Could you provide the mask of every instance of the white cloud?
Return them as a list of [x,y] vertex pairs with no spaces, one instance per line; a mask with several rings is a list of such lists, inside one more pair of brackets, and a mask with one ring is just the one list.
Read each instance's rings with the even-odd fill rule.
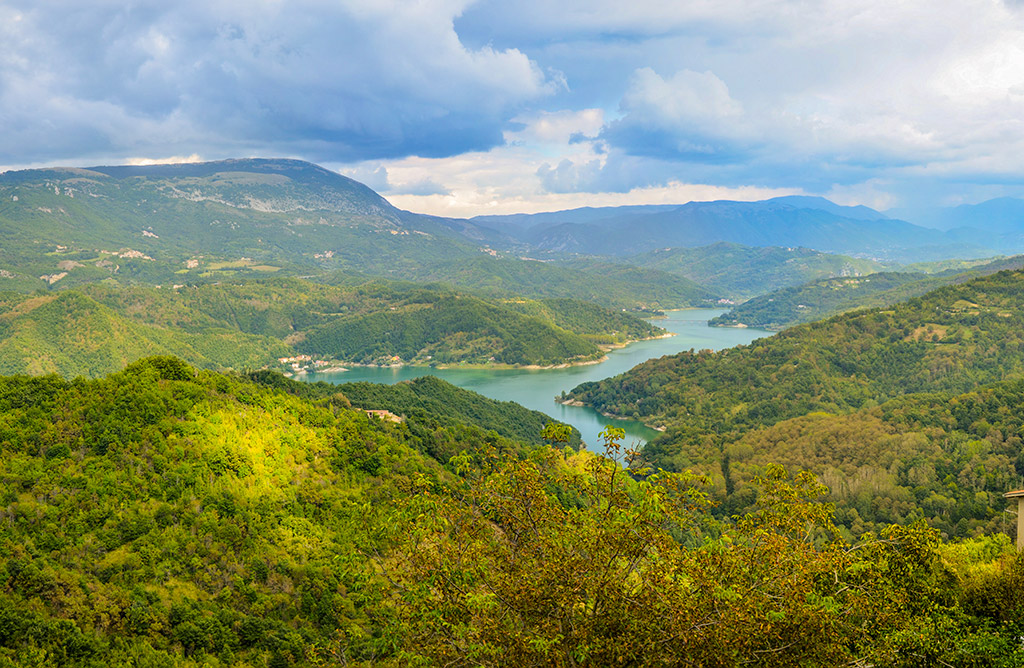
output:
[[689,2],[586,0],[508,2],[504,0],[249,0],[116,1],[4,0],[0,9],[0,160],[11,165],[120,163],[131,157],[200,154],[212,159],[245,155],[292,156],[362,170],[356,177],[382,190],[439,208],[494,207],[502,196],[529,207],[581,198],[654,196],[672,182],[787,188],[879,202],[941,180],[944,190],[977,188],[985,182],[1024,183],[1024,14],[1017,5],[987,0],[825,0],[809,3],[780,0],[696,0]]
[[387,168],[383,165],[377,162],[370,162],[352,166],[345,167],[340,169],[340,173],[361,183],[380,193],[386,193],[391,189],[391,185]]
[[683,125],[694,125],[716,129],[725,126],[742,116],[742,106],[730,96],[728,86],[710,70],[700,73],[685,69],[677,72],[667,81],[650,68],[645,67],[637,70],[634,74],[620,104],[623,113],[633,121],[655,126],[677,127]]
[[155,158],[135,157],[126,159],[123,164],[138,166],[165,164],[199,163],[204,161],[203,157],[196,153],[186,156],[171,156],[164,158]]
[[865,182],[848,186],[835,185],[824,195],[830,200],[838,204],[846,206],[864,205],[879,211],[884,211],[896,205],[897,201],[895,196],[887,190],[892,186],[890,182],[878,179],[872,179]]
[[512,144],[521,143],[544,144],[567,144],[576,136],[593,138],[597,136],[604,124],[604,113],[602,109],[590,108],[577,111],[570,110],[544,111],[538,113],[524,114],[511,120],[522,125],[521,129],[505,131],[505,142]]

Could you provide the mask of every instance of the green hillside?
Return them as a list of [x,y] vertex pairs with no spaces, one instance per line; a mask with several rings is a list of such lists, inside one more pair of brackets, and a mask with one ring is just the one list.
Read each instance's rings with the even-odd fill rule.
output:
[[461,362],[524,365],[550,365],[600,356],[600,350],[589,341],[537,318],[532,318],[473,297],[465,296],[437,296],[432,299],[409,303],[399,307],[362,316],[338,319],[310,330],[296,348],[302,352],[319,357],[370,363],[389,358],[416,363],[447,364]]
[[779,330],[801,323],[810,322],[860,308],[887,306],[928,292],[944,285],[966,281],[972,278],[1008,269],[1018,269],[1024,266],[1024,257],[1018,256],[974,265],[966,269],[947,269],[935,275],[915,273],[878,273],[857,277],[829,278],[810,282],[800,286],[781,289],[755,298],[710,321],[712,326],[733,326],[740,325]]
[[348,406],[339,392],[314,402],[225,375],[196,371],[172,358],[149,358],[102,380],[68,382],[55,377],[0,377],[0,509],[0,665],[309,665],[315,647],[337,642],[340,631],[365,659],[373,658],[379,624],[366,611],[374,596],[367,586],[364,549],[373,545],[370,530],[409,476],[426,474],[440,481],[448,478],[435,460],[420,453],[453,442],[461,449],[486,446],[519,451],[527,446],[472,425],[382,422]]
[[611,310],[586,301],[553,298],[537,300],[509,299],[501,301],[502,305],[523,314],[548,320],[562,328],[580,335],[587,339],[599,344],[611,345],[644,339],[661,334],[663,330],[651,326],[649,322],[640,319],[629,313]]
[[406,284],[357,281],[347,286],[329,286],[296,279],[269,279],[183,286],[178,289],[94,285],[37,296],[8,293],[0,299],[0,371],[8,373],[58,373],[67,377],[95,377],[117,371],[133,360],[155,354],[173,354],[203,368],[251,369],[278,365],[278,358],[307,355],[326,360],[365,363],[450,363],[559,364],[601,356],[598,345],[656,336],[662,330],[627,314],[569,300],[542,303],[525,300],[489,302],[443,289]]
[[441,282],[490,296],[504,297],[519,295],[535,299],[554,298],[568,298],[596,303],[609,308],[648,311],[713,305],[718,301],[718,295],[688,279],[661,271],[596,260],[582,260],[560,264],[532,260],[484,256],[465,261],[457,260],[434,264],[411,273],[414,280]]
[[[196,370],[171,357],[148,358],[104,379],[68,381],[55,377],[0,377],[0,665],[13,668],[45,666],[266,667],[453,665],[682,665],[686,666],[935,665],[1011,666],[1019,663],[1024,560],[1010,556],[1005,537],[944,546],[927,526],[885,527],[880,536],[852,544],[839,537],[813,480],[773,470],[756,484],[763,502],[733,523],[712,519],[699,478],[665,473],[633,479],[617,463],[586,452],[530,445],[446,417],[432,424],[410,414],[402,423],[370,417],[337,391],[320,397],[290,395],[291,383],[264,374],[261,385],[236,376]],[[423,452],[426,436],[463,449],[444,466]]]
[[271,276],[320,276],[339,271],[401,280],[442,281],[461,289],[478,290],[490,295],[584,299],[616,308],[658,309],[702,305],[714,296],[688,280],[670,275],[617,268],[615,275],[597,270],[576,272],[519,257],[528,252],[522,243],[471,222],[421,215],[398,210],[366,186],[316,165],[296,160],[245,159],[193,164],[29,170],[0,173],[0,291],[72,288],[96,282],[169,286]]
[[595,383],[586,383],[573,390],[571,396],[606,412],[640,418],[669,428],[668,434],[656,440],[652,452],[662,451],[669,459],[676,444],[695,439],[722,440],[738,433],[818,411],[846,413],[910,393],[939,391],[968,392],[978,386],[1024,374],[1024,273],[1006,271],[958,285],[948,286],[885,310],[866,310],[792,328],[775,336],[720,353],[686,352],[643,363],[625,374]]
[[210,368],[251,368],[269,364],[279,356],[289,354],[291,347],[273,337],[247,333],[224,325],[208,327],[200,331],[177,329],[132,319],[86,295],[71,290],[57,294],[31,297],[8,294],[0,299],[4,312],[0,316],[0,373],[58,374],[70,378],[78,376],[98,377],[121,369],[132,361],[156,354],[174,354],[198,366]]
[[733,243],[721,242],[698,248],[671,248],[661,249],[628,258],[629,263],[682,276],[696,282],[725,297],[740,301],[792,286],[800,285],[811,281],[836,277],[856,277],[881,271],[886,267],[876,261],[820,252],[806,248],[761,247],[755,248]]
[[[294,381],[272,371],[260,371],[249,374],[250,378],[259,383],[280,389],[307,399],[331,398],[341,391],[353,407],[371,410],[387,410],[399,416],[411,418],[410,427],[415,435],[418,426],[437,429],[441,426],[450,427],[460,424],[470,425],[520,442],[538,444],[545,442],[540,435],[551,418],[540,412],[528,409],[514,402],[493,400],[430,375],[392,385],[366,382],[333,384],[320,381],[315,383]],[[572,427],[567,443],[573,447],[579,447],[581,441],[579,431]],[[440,461],[447,461],[447,457],[440,457],[431,452]]]

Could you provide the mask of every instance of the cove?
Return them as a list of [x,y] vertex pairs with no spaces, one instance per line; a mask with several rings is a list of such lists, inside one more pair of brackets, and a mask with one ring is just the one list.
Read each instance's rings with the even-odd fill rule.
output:
[[772,332],[750,328],[732,328],[708,327],[707,320],[724,312],[720,309],[688,309],[666,312],[666,317],[652,320],[654,324],[673,332],[676,336],[634,343],[608,353],[608,359],[602,363],[557,369],[439,369],[427,367],[353,367],[344,372],[307,374],[296,378],[311,382],[324,381],[336,384],[363,381],[390,384],[427,375],[433,375],[462,388],[471,390],[493,399],[516,402],[528,408],[546,413],[556,420],[572,425],[579,429],[587,446],[593,449],[601,447],[597,434],[608,424],[625,429],[628,443],[644,443],[659,433],[638,421],[607,418],[589,407],[566,406],[556,402],[554,398],[583,382],[599,380],[622,373],[646,360],[692,349],[718,350],[748,343],[759,338],[770,336]]

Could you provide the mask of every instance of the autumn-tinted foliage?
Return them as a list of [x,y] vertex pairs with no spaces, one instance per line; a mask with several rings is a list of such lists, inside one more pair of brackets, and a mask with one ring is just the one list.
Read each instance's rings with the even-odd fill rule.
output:
[[647,665],[729,666],[944,665],[1009,666],[1022,659],[1014,635],[1017,622],[1003,622],[993,610],[965,609],[958,600],[957,574],[944,563],[935,532],[922,524],[890,528],[853,546],[840,540],[831,521],[831,506],[817,501],[824,490],[806,473],[790,479],[781,467],[772,467],[759,481],[759,506],[733,523],[711,521],[699,480],[690,475],[645,472],[641,481],[631,478],[617,463],[586,453],[548,451],[526,460],[487,459],[483,472],[446,489],[421,479],[418,494],[402,503],[385,551],[376,558],[391,582],[391,597],[385,605],[390,634],[402,639],[397,657],[412,665],[518,666]]

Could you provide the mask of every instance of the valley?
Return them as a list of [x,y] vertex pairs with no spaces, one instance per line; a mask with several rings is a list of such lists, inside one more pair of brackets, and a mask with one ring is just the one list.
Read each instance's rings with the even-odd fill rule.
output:
[[504,2],[500,0],[79,2],[0,0],[0,668],[1022,668],[1024,660],[1024,0],[803,2]]
[[461,219],[403,212],[365,185],[301,160],[247,159],[194,164],[24,170],[0,174],[0,561],[0,666],[290,666],[460,663],[560,665],[567,642],[593,665],[670,663],[685,655],[697,665],[763,665],[783,647],[794,665],[909,665],[924,652],[951,666],[979,646],[1008,666],[1020,659],[1017,622],[991,606],[998,599],[1015,611],[1023,572],[1014,553],[1004,491],[1024,485],[1024,320],[1024,265],[1006,217],[990,237],[921,227],[869,209],[808,197],[605,208]]
[[669,337],[639,342],[607,352],[607,359],[597,364],[548,370],[467,368],[456,366],[443,369],[415,367],[353,367],[344,372],[319,372],[296,377],[307,382],[326,382],[338,384],[340,391],[348,395],[353,383],[401,384],[417,378],[434,377],[497,400],[513,401],[523,406],[549,415],[559,422],[571,425],[579,430],[587,447],[595,451],[601,443],[599,433],[609,424],[624,430],[626,443],[643,444],[660,433],[635,420],[610,418],[587,406],[578,406],[556,403],[555,398],[586,381],[598,380],[624,372],[645,361],[686,350],[717,350],[747,343],[771,333],[754,329],[735,330],[706,327],[707,320],[722,311],[707,309],[666,312],[666,317],[651,321],[676,335]]

